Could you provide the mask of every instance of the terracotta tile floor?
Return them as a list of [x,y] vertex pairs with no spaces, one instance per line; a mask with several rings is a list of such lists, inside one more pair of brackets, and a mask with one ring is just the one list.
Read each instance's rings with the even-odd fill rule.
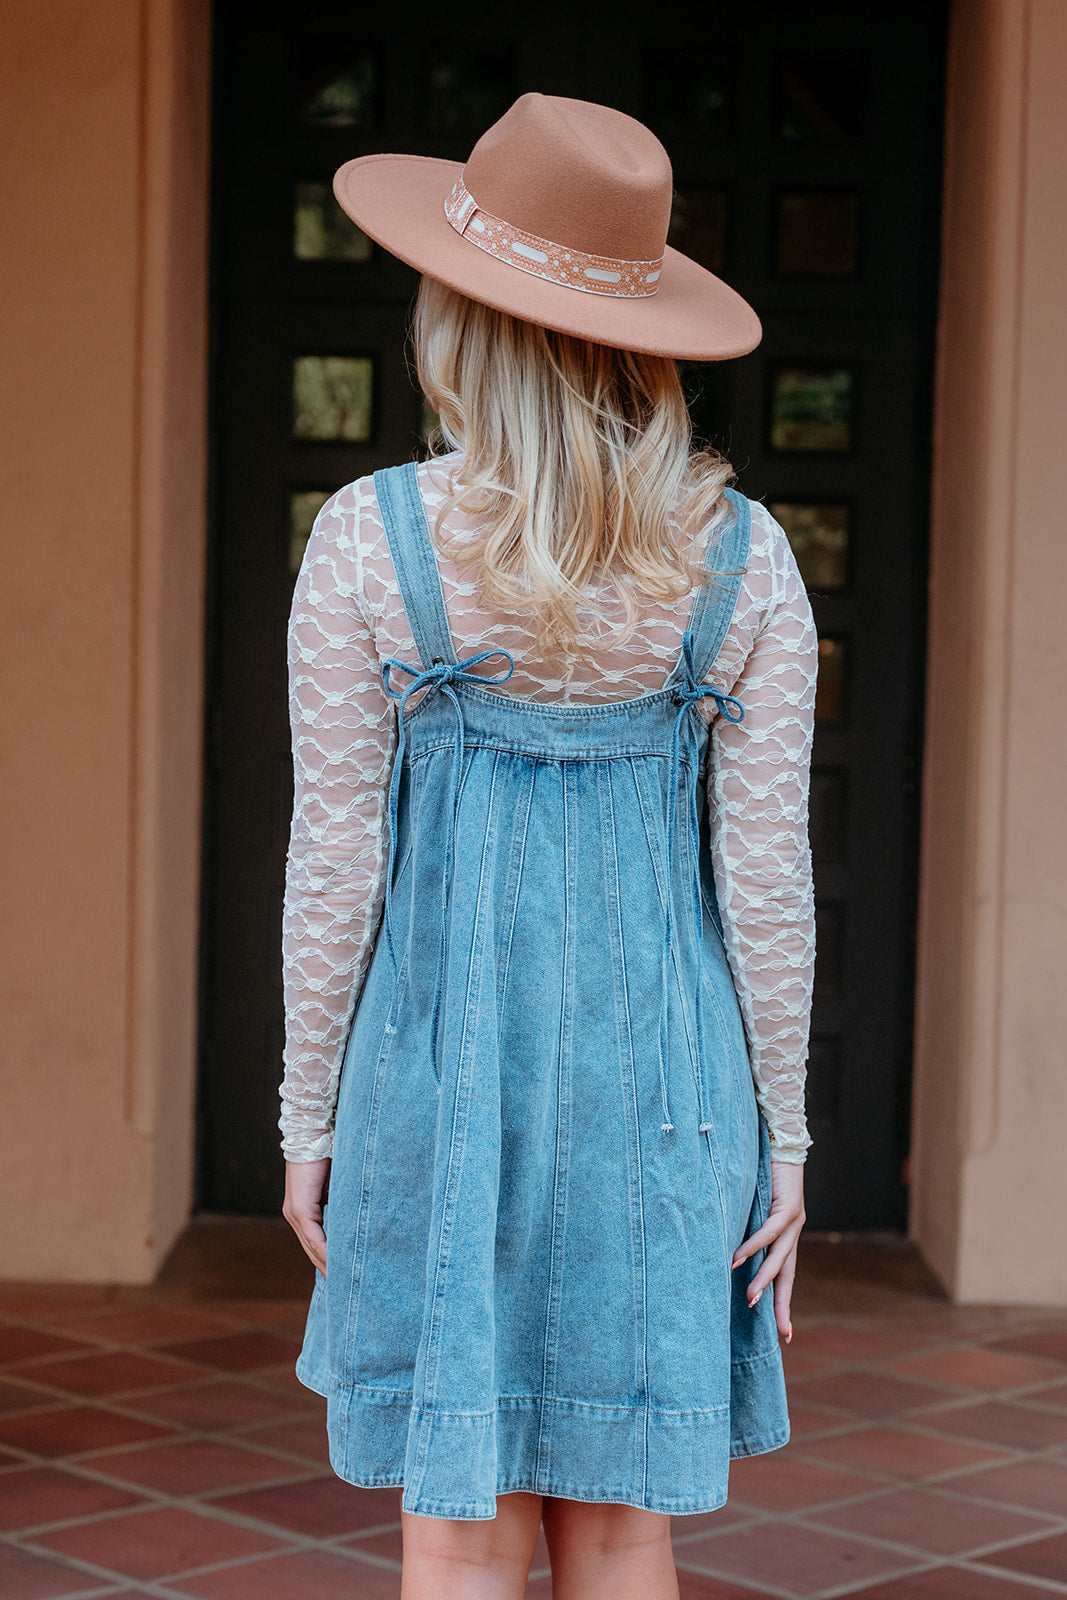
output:
[[[282,1225],[199,1218],[151,1289],[0,1285],[0,1597],[4,1600],[147,1600],[397,1600],[401,1541],[395,1492],[360,1490],[335,1478],[326,1457],[323,1403],[297,1383],[292,1370],[310,1287],[308,1272]],[[674,1522],[682,1600],[837,1600],[1033,1600],[1067,1593],[1067,1313],[1047,1307],[950,1306],[906,1242],[891,1236],[809,1236],[803,1241],[787,1367],[794,1437],[781,1451],[732,1463],[729,1504],[719,1511]],[[548,1600],[551,1591],[542,1541],[528,1591],[529,1600]]]

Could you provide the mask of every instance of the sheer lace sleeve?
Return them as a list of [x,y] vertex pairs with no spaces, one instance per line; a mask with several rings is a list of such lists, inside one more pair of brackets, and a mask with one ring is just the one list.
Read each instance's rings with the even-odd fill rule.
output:
[[748,1036],[757,1097],[766,1117],[774,1159],[801,1164],[812,1142],[805,1121],[804,1098],[815,939],[811,860],[807,829],[809,773],[817,666],[817,639],[809,601],[785,533],[762,505],[752,502],[752,541],[748,570],[731,627],[711,677],[717,684],[724,680],[745,708],[745,720],[736,726],[719,717],[713,725],[708,781],[715,876],[729,959]]
[[346,1035],[380,920],[387,846],[386,801],[395,743],[395,715],[382,686],[373,630],[364,614],[359,536],[361,480],[334,494],[318,514],[296,585],[289,624],[289,692],[294,768],[294,806],[287,863],[282,935],[286,1036],[280,1125],[286,1159],[307,1162],[331,1154],[333,1116]]

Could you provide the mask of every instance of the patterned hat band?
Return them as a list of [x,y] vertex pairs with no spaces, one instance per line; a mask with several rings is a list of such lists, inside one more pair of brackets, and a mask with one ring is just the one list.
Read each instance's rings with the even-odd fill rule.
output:
[[481,209],[464,185],[462,174],[445,200],[445,216],[456,232],[484,251],[511,266],[548,281],[598,295],[629,298],[649,298],[656,293],[664,258],[646,261],[623,260],[586,253],[530,234]]

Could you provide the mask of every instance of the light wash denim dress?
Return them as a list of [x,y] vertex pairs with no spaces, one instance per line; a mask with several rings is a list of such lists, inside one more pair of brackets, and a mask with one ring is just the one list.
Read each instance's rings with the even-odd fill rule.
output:
[[726,1502],[729,1460],[786,1444],[790,1423],[771,1291],[750,1308],[745,1288],[766,1255],[762,1249],[731,1273],[733,1250],[765,1221],[771,1202],[770,1146],[727,959],[711,869],[703,774],[709,734],[697,702],[713,695],[722,715],[741,720],[743,707],[705,681],[727,632],[749,552],[750,503],[736,492],[707,558],[718,579],[699,587],[680,658],[662,689],[625,702],[559,706],[507,697],[474,668],[503,684],[512,664],[503,651],[457,659],[413,465],[376,473],[376,489],[419,662],[385,664],[382,678],[399,702],[400,734],[390,794],[391,852],[384,919],[345,1048],[326,1215],[327,1277],[317,1274],[296,1374],[326,1398],[330,1460],[339,1477],[362,1486],[402,1486],[405,1511],[453,1519],[492,1519],[498,1494],[520,1491],[676,1513],[708,1512]]

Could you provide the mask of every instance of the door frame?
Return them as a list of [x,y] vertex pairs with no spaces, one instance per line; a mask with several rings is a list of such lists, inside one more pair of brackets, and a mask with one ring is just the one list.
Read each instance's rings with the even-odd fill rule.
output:
[[[215,470],[215,407],[209,395],[204,405],[204,433],[208,442],[211,471],[207,518],[209,552],[206,609],[208,640],[213,643],[217,624],[217,594],[215,584],[215,559],[218,537],[218,476]],[[958,131],[981,105],[988,88],[984,78],[956,70],[954,81],[954,101],[949,113]],[[936,871],[920,831],[919,848],[918,898],[929,920],[945,902],[946,886],[942,875]],[[212,763],[216,733],[211,720],[211,683],[204,681],[204,815],[209,818],[212,801]],[[956,377],[968,367],[963,352],[941,350],[939,361],[938,385],[941,393],[951,388]],[[936,505],[945,490],[945,479],[955,467],[942,452],[934,455],[930,496]],[[930,989],[931,967],[938,968],[942,955],[925,948],[918,952],[915,972],[917,985],[924,991]],[[946,775],[937,767],[927,770],[924,785],[924,817],[936,803],[938,786],[946,782]],[[202,894],[213,864],[210,826],[205,828],[200,865],[200,881]],[[962,27],[958,0],[951,0],[950,38],[958,55],[962,49],[959,40]],[[944,209],[949,210],[960,198],[953,185],[954,170],[944,170]],[[944,529],[936,521],[931,530],[931,556],[936,560],[938,542],[944,537]],[[966,1084],[962,1075],[953,1086],[952,1105],[957,1106],[965,1094]],[[912,1216],[911,1235],[921,1246],[926,1232]],[[202,911],[199,945],[203,983],[204,916]],[[209,299],[213,316],[217,315],[218,296],[213,292]],[[913,1120],[921,1115],[921,1105],[916,1099]],[[924,736],[924,759],[929,740],[929,726]],[[938,640],[932,636],[927,639],[928,646],[937,646]],[[935,615],[931,620],[935,627],[940,619]],[[934,443],[932,425],[928,435]]]

